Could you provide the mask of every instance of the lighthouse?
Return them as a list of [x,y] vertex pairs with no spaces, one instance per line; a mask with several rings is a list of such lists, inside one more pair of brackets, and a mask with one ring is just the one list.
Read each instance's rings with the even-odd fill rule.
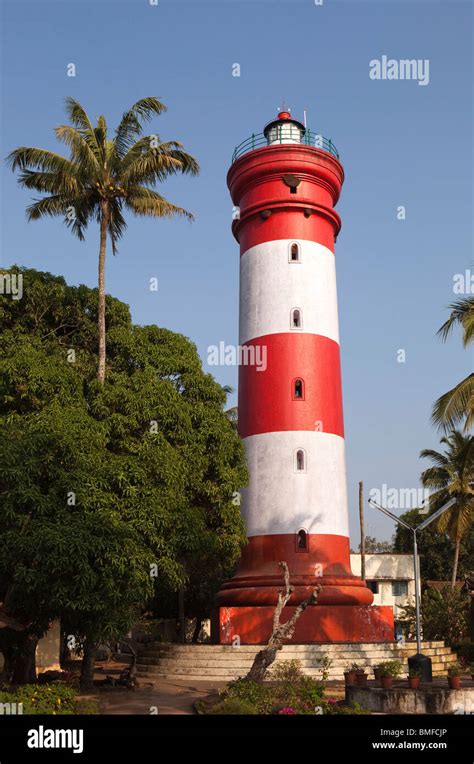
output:
[[296,605],[308,597],[318,583],[321,587],[317,605],[306,608],[297,624],[293,642],[372,642],[393,640],[393,609],[372,606],[373,595],[362,580],[351,573],[336,276],[335,243],[342,223],[335,209],[344,180],[343,167],[334,143],[293,118],[285,109],[258,134],[254,134],[235,149],[227,180],[234,207],[232,232],[240,247],[240,272],[238,429],[245,446],[250,482],[242,491],[241,510],[249,537],[235,575],[220,588],[213,638],[225,645],[237,636],[242,643],[264,644],[270,635],[274,610],[284,580],[279,561],[287,562],[294,591],[285,612],[288,617]]

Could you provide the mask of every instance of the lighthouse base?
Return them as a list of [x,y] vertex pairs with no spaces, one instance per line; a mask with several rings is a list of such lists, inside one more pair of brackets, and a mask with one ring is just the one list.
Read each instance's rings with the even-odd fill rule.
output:
[[[357,606],[317,605],[307,607],[297,621],[293,638],[286,643],[298,644],[315,643],[342,642],[357,643],[361,642],[382,643],[394,641],[394,628],[393,609],[389,606]],[[211,641],[218,644],[235,644],[238,637],[239,644],[266,644],[271,634],[275,606],[243,607],[220,607],[215,610],[211,622]],[[294,611],[295,607],[284,607],[281,619],[284,623],[289,619]]]

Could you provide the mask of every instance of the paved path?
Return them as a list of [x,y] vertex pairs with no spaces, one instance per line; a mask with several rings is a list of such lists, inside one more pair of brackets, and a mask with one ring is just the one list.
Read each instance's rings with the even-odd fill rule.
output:
[[194,714],[193,703],[198,699],[207,697],[210,692],[224,686],[226,682],[213,682],[159,679],[150,686],[146,680],[141,680],[141,685],[138,689],[131,691],[119,688],[103,688],[82,697],[99,701],[101,714],[144,714],[148,715],[152,713],[165,714]]

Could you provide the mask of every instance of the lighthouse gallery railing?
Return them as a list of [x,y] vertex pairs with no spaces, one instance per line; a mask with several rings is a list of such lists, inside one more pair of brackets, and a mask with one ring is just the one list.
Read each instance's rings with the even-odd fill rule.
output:
[[[245,154],[255,149],[272,145],[278,145],[278,143],[286,144],[291,143],[285,135],[280,132],[280,140],[270,140],[262,133],[252,134],[251,136],[235,147],[232,157],[232,163]],[[339,159],[339,153],[331,139],[328,139],[321,135],[314,132],[307,128],[299,143],[303,145],[312,146],[326,151]],[[299,142],[293,141],[297,144]]]

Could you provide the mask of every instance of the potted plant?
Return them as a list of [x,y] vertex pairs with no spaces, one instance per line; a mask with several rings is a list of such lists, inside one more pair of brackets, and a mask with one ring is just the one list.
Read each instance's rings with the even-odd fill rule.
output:
[[421,679],[421,669],[409,668],[408,682],[409,688],[415,690],[417,689],[420,683]]
[[379,665],[381,680],[381,684],[384,689],[388,689],[392,687],[393,679],[401,673],[402,665],[399,660],[395,660],[391,661],[387,661]]
[[378,665],[374,666],[374,676],[376,681],[380,681],[381,679],[381,671],[380,664],[376,664]]
[[459,663],[454,663],[449,666],[447,674],[448,674],[448,684],[450,689],[459,689],[461,681],[461,668]]
[[356,679],[356,684],[359,686],[366,686],[367,684],[368,677],[365,671],[364,667],[357,664],[352,664],[355,671]]
[[345,685],[354,685],[356,682],[356,672],[357,664],[351,664],[346,666],[344,671]]

